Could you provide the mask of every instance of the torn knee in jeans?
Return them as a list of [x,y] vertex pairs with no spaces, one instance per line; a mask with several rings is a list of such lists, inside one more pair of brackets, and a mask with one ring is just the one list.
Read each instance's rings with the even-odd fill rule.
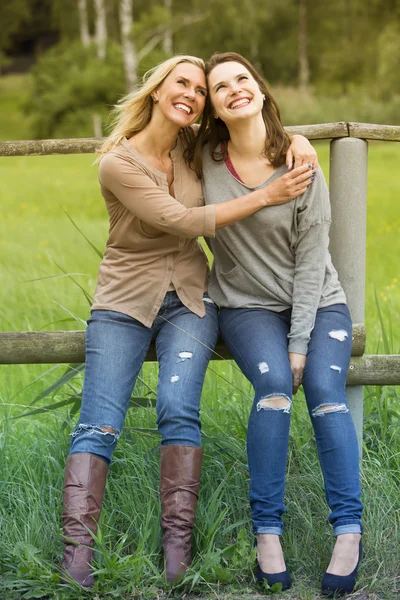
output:
[[116,430],[109,426],[100,426],[100,428],[103,432],[115,434],[118,432]]
[[312,413],[312,417],[323,416],[326,414],[333,413],[345,413],[350,412],[348,408],[345,403],[333,404],[328,403],[326,404],[322,404],[313,409]]
[[274,410],[281,411],[285,413],[290,413],[291,407],[291,399],[284,394],[272,394],[261,399],[257,404],[257,412],[264,410]]
[[120,431],[119,431],[108,425],[97,425],[80,423],[71,435],[74,438],[85,432],[90,435],[112,436],[111,445],[117,442],[120,436]]

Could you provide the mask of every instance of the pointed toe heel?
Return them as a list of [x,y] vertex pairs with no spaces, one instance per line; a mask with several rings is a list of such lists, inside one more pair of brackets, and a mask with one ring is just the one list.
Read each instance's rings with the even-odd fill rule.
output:
[[362,557],[362,543],[360,539],[359,550],[359,557],[355,569],[349,574],[345,576],[341,576],[325,572],[322,579],[321,590],[323,595],[330,596],[340,596],[351,593],[354,589],[356,582],[357,571]]

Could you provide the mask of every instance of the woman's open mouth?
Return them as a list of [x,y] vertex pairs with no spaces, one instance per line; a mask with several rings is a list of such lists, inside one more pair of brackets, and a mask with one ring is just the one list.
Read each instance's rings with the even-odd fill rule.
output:
[[246,105],[250,103],[252,99],[248,98],[241,98],[236,100],[235,100],[229,104],[229,109],[236,109]]
[[174,108],[178,110],[187,114],[192,114],[193,111],[192,110],[188,105],[181,103],[175,103],[177,104],[173,104]]

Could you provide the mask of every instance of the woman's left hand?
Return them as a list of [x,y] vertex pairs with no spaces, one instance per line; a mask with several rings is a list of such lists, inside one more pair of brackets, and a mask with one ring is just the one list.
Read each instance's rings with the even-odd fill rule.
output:
[[306,362],[306,356],[298,353],[289,352],[289,359],[291,367],[292,372],[293,386],[293,394],[297,393],[298,389],[302,382],[304,369]]
[[286,164],[289,169],[298,167],[307,164],[311,165],[315,171],[318,167],[318,157],[314,148],[304,136],[300,135],[295,135],[291,136],[291,144],[286,155]]

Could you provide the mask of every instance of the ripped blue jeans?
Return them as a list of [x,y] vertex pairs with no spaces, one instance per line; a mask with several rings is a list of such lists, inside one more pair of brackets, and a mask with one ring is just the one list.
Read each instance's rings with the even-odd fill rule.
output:
[[[282,535],[282,515],[285,511],[284,494],[292,396],[292,375],[288,355],[288,338],[291,310],[278,313],[263,309],[232,309],[222,308],[220,312],[221,333],[229,350],[242,371],[255,388],[255,395],[248,426],[247,447],[250,477],[250,500],[254,534],[268,533]],[[352,338],[352,324],[347,306],[342,303],[317,310],[316,319],[309,346],[303,378],[303,387],[310,416],[312,420],[320,463],[324,479],[326,499],[331,511],[329,519],[336,535],[362,532],[361,518],[363,506],[360,500],[359,455],[355,429],[347,405],[345,386],[351,352]],[[268,399],[273,396],[283,397],[282,408],[268,407]]]
[[201,446],[199,409],[201,393],[206,370],[218,336],[218,323],[217,308],[207,295],[203,297],[206,313],[202,319],[183,305],[175,292],[167,292],[160,310],[151,328],[147,328],[137,320],[122,313],[106,310],[92,310],[86,334],[86,364],[81,411],[78,425],[73,433],[70,454],[85,452],[96,454],[109,463],[121,432],[135,382],[146,356],[151,340],[155,338],[159,372],[156,407],[158,428],[161,435],[161,445],[175,444]]

